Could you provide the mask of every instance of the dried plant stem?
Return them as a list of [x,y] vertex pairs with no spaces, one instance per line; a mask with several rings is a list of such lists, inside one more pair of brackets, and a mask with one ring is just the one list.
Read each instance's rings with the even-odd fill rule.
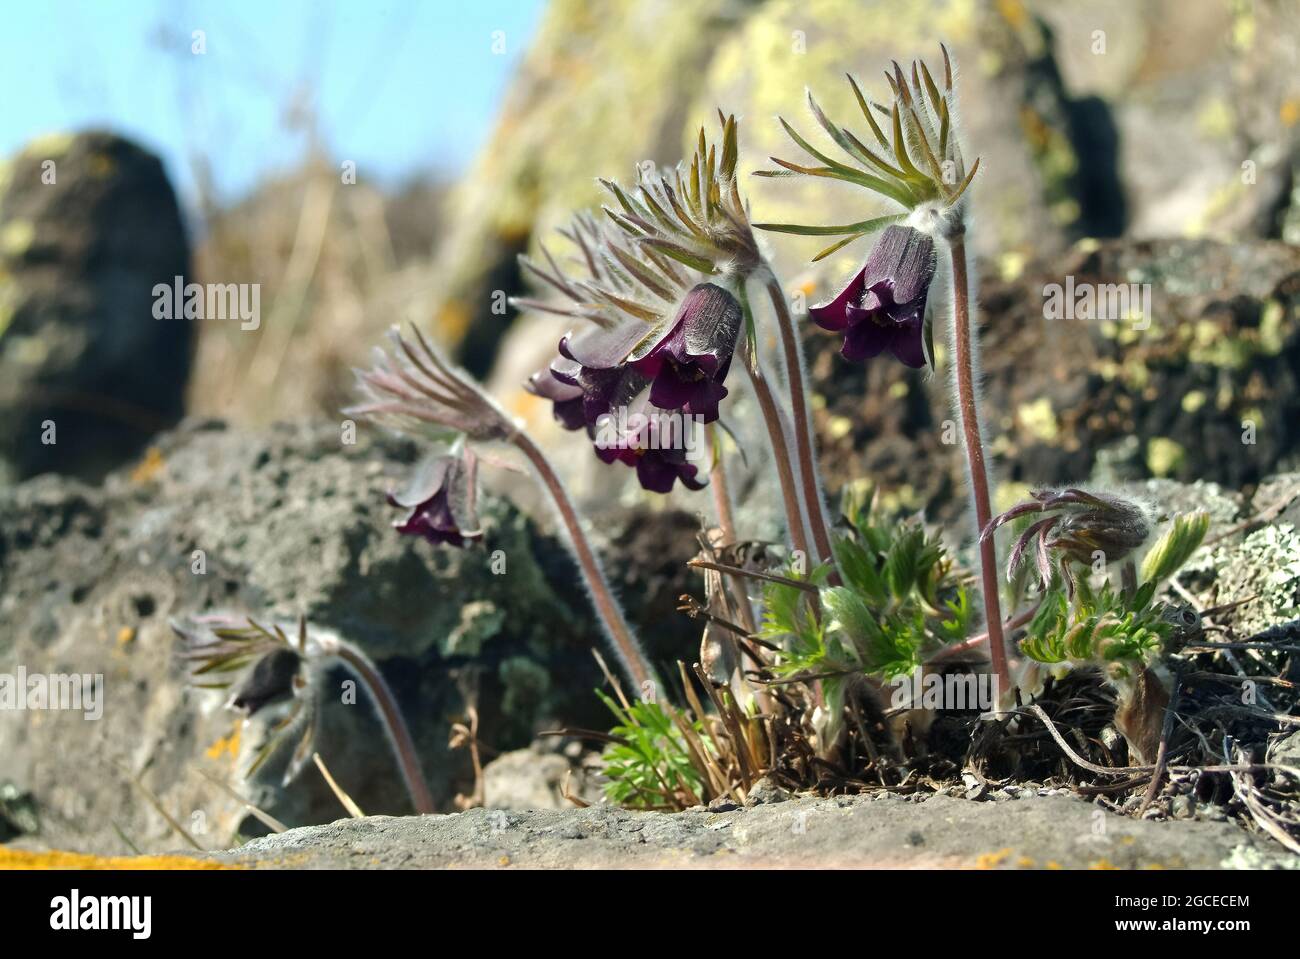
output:
[[812,435],[812,425],[804,382],[804,359],[796,327],[785,299],[784,293],[774,273],[768,268],[766,286],[777,319],[781,337],[791,397],[791,410],[804,500],[808,513],[808,520],[818,553],[814,560],[830,559],[833,555],[829,530],[829,523],[825,510]]
[[[953,281],[954,341],[959,414],[961,418],[978,530],[984,530],[991,520],[990,494],[975,393],[975,364],[970,317],[970,295],[964,236],[960,232],[950,240]],[[983,602],[988,632],[991,664],[1003,690],[1009,692],[1011,687],[1000,608],[998,569],[994,538],[990,536],[979,542]]]
[[525,433],[514,434],[513,442],[532,463],[560,513],[578,562],[589,587],[593,602],[626,672],[638,688],[654,680],[654,674],[612,594],[604,572],[583,530],[575,509],[561,481],[543,452]]
[[[714,424],[707,424],[706,433],[713,454],[713,463],[710,473],[710,486],[724,543],[730,545],[738,542],[732,503],[721,445],[721,438]],[[735,576],[729,576],[732,592],[741,616],[742,624],[749,633],[757,631],[753,611],[743,581]]]
[[347,642],[340,642],[336,654],[364,684],[377,705],[389,736],[414,808],[418,814],[431,814],[436,812],[432,797],[422,774],[413,740],[390,687],[374,664],[357,648]]

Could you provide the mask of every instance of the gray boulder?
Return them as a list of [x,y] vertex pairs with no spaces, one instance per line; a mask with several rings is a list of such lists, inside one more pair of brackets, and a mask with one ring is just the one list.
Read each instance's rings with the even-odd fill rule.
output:
[[173,190],[158,158],[127,140],[106,132],[38,139],[0,170],[0,411],[0,481],[54,471],[95,479],[136,455],[152,435],[181,417],[195,334],[192,320],[155,320],[153,287],[190,274],[189,247]]

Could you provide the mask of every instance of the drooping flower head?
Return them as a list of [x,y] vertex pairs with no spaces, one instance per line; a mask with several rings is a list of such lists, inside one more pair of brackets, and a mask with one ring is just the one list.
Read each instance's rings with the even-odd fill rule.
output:
[[901,206],[904,211],[837,226],[768,223],[755,225],[761,229],[792,234],[842,237],[814,257],[814,262],[885,228],[864,266],[834,299],[809,310],[811,318],[825,328],[844,333],[843,356],[859,361],[888,351],[906,365],[919,369],[927,360],[925,313],[929,285],[935,271],[933,234],[955,235],[961,228],[962,199],[979,166],[978,158],[967,171],[952,121],[954,102],[952,64],[944,47],[944,86],[941,90],[923,61],[912,63],[910,86],[899,63],[886,76],[893,97],[890,107],[868,100],[852,76],[849,82],[876,144],[870,146],[848,129],[830,120],[809,91],[808,104],[817,123],[848,157],[848,162],[838,161],[803,138],[788,121],[780,120],[791,139],[821,165],[813,166],[772,158],[781,169],[758,171],[759,176],[803,175],[830,178],[857,184]]
[[434,545],[445,544],[462,548],[483,538],[476,509],[477,497],[477,457],[468,449],[460,455],[431,455],[422,460],[405,488],[388,494],[389,505],[405,509],[406,516],[392,525],[403,534],[422,536]]
[[[605,208],[606,224],[581,214],[563,234],[577,248],[577,269],[567,273],[545,247],[543,264],[521,257],[523,268],[560,297],[543,300],[519,298],[514,305],[582,319],[584,325],[562,337],[554,361],[530,378],[526,389],[550,401],[555,417],[567,430],[585,428],[594,440],[605,419],[632,413],[652,419],[681,414],[705,423],[716,421],[742,324],[741,305],[726,285],[755,269],[761,260],[735,183],[736,131],[734,118],[724,118],[722,158],[703,136],[690,167],[650,174],[639,170],[636,190],[628,191],[609,181],[601,181],[618,202],[618,208]],[[635,466],[644,488],[665,493],[678,478],[691,488],[700,488],[699,471],[682,449],[643,440],[651,433],[639,426],[620,431],[618,443],[597,442],[597,453],[603,460]]]
[[391,334],[395,347],[391,354],[377,349],[373,367],[356,371],[364,401],[344,411],[349,415],[360,415],[400,432],[443,444],[450,443],[458,452],[431,455],[420,462],[406,486],[387,495],[388,504],[406,510],[406,516],[393,525],[402,533],[421,536],[433,543],[463,547],[481,537],[476,511],[476,456],[462,444],[464,438],[481,441],[507,441],[517,433],[517,427],[484,389],[442,357],[415,326],[410,341],[394,330]]
[[1035,565],[1042,588],[1047,590],[1057,572],[1072,595],[1075,586],[1072,564],[1090,566],[1099,559],[1110,565],[1126,558],[1145,543],[1151,534],[1151,519],[1148,511],[1140,505],[1110,494],[1095,493],[1076,488],[1061,490],[1037,490],[1032,493],[1032,499],[1016,506],[992,520],[982,532],[981,540],[989,539],[1000,526],[1020,517],[1046,513],[1050,514],[1030,524],[1020,536],[1012,550],[1007,566],[1008,580],[1026,558],[1029,547],[1034,546]]
[[273,624],[268,629],[250,617],[210,614],[171,622],[172,630],[186,643],[182,654],[190,667],[190,684],[197,688],[229,690],[226,705],[250,718],[261,715],[269,717],[267,742],[260,748],[246,775],[253,776],[280,746],[295,735],[299,737],[283,779],[286,784],[298,774],[311,756],[316,732],[318,673],[311,664],[332,653],[333,636],[309,634],[304,619],[297,624]]
[[929,287],[935,271],[934,243],[931,237],[907,226],[891,225],[885,229],[863,267],[831,301],[809,309],[809,316],[824,329],[845,333],[841,353],[847,360],[858,362],[877,356],[887,350],[908,367],[919,368],[926,364],[925,315]]

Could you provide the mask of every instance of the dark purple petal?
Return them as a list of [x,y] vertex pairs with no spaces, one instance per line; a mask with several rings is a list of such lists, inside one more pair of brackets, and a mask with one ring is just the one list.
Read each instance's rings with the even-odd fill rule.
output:
[[895,357],[905,365],[915,369],[920,369],[926,365],[926,359],[923,340],[923,324],[919,319],[913,323],[899,326],[893,331],[890,348]]
[[535,395],[551,401],[553,417],[567,430],[577,430],[586,425],[583,402],[583,389],[579,386],[561,381],[551,368],[535,373],[527,382],[525,388]]
[[476,511],[476,458],[467,451],[462,457],[436,456],[427,458],[422,462],[405,490],[388,494],[389,505],[402,507],[408,511],[404,518],[393,525],[402,534],[422,536],[435,545],[443,543],[460,547],[482,538]]
[[291,697],[294,693],[294,682],[301,665],[301,658],[295,650],[280,647],[272,650],[258,660],[243,678],[231,698],[230,703],[232,707],[245,710],[250,717],[271,703]]
[[846,287],[830,301],[809,308],[809,317],[822,328],[833,331],[842,331],[850,322],[846,311],[851,304],[856,305],[861,300],[865,287],[863,271],[859,271],[850,280]]
[[924,344],[924,319],[929,286],[935,271],[934,243],[930,237],[908,227],[892,226],[885,230],[869,256],[859,277],[858,296],[837,305],[836,320],[842,317],[843,323],[836,328],[846,333],[841,352],[848,360],[860,361],[877,356],[887,350],[908,367],[921,368],[927,363]]
[[877,284],[887,280],[891,285],[894,303],[909,304],[925,295],[934,276],[936,265],[933,238],[910,227],[894,225],[885,229],[865,264],[862,275],[864,288],[875,289]]
[[706,483],[697,480],[698,466],[685,461],[684,452],[669,450],[647,450],[642,453],[636,464],[638,480],[641,486],[648,491],[666,494],[671,491],[676,480],[680,479],[687,488],[694,490],[703,489]]
[[840,353],[848,360],[854,362],[861,362],[877,356],[890,345],[890,334],[886,329],[868,320],[864,320],[851,325],[847,328]]
[[629,353],[651,333],[651,328],[648,324],[633,320],[628,320],[611,329],[595,328],[576,335],[571,332],[560,339],[559,350],[562,356],[579,364],[586,369],[607,370],[619,367],[627,360]]
[[649,401],[656,407],[702,416],[708,423],[719,417],[718,403],[728,394],[722,383],[729,371],[743,316],[739,303],[731,293],[716,284],[704,283],[696,286],[685,297],[667,334],[643,355],[633,354],[632,362],[638,370],[654,378]]

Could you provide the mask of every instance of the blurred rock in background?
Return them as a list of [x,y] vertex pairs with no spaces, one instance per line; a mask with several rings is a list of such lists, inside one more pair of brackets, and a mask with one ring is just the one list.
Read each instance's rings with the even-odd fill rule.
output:
[[190,274],[189,247],[173,190],[158,159],[129,141],[105,132],[42,138],[0,168],[0,412],[0,482],[54,470],[95,480],[112,468],[135,457],[153,434],[181,417],[196,330],[190,320],[154,318],[154,286]]
[[[492,312],[495,292],[517,290],[516,254],[545,242],[565,251],[552,232],[573,207],[604,202],[593,175],[633,181],[637,163],[675,163],[719,107],[742,117],[742,166],[747,172],[798,153],[774,119],[779,113],[824,146],[802,98],[810,87],[829,114],[851,124],[857,111],[843,73],[852,72],[871,91],[891,58],[937,60],[941,38],[957,60],[964,140],[982,156],[972,241],[984,267],[984,321],[1014,348],[1018,369],[1029,357],[1015,332],[1030,322],[1036,351],[1066,368],[1016,379],[1008,354],[987,351],[993,401],[1003,387],[1016,393],[1008,436],[995,449],[1010,476],[1028,482],[1052,482],[1090,471],[1095,450],[1130,432],[1137,473],[1191,476],[1201,465],[1203,436],[1187,434],[1193,414],[1164,409],[1182,401],[1179,383],[1116,381],[1114,367],[1129,350],[1094,323],[1077,331],[1103,348],[1069,355],[1042,325],[1042,287],[1077,269],[1080,282],[1150,279],[1176,299],[1249,282],[1252,320],[1222,305],[1198,327],[1201,339],[1226,322],[1232,337],[1264,319],[1277,334],[1266,349],[1291,353],[1295,318],[1288,294],[1259,293],[1247,261],[1261,255],[1274,288],[1288,275],[1287,253],[1183,245],[1078,247],[1080,240],[1210,238],[1227,242],[1300,237],[1300,205],[1293,194],[1300,153],[1300,97],[1292,80],[1300,64],[1300,5],[1291,0],[1243,4],[1206,0],[1192,17],[1177,2],[1080,4],[1011,0],[987,4],[940,0],[904,3],[849,0],[702,2],[685,7],[628,1],[605,4],[598,22],[583,3],[553,3],[492,141],[452,196],[452,237],[437,257],[438,298],[423,310],[449,340],[465,329],[462,353],[479,369],[483,343],[513,323],[495,358],[492,382],[514,411],[557,444],[581,445],[549,424],[549,406],[522,392],[517,384],[547,360],[566,323],[534,315],[515,320]],[[827,180],[747,178],[742,185],[760,219],[857,221],[882,212],[861,190]],[[827,437],[838,454],[850,444],[869,460],[897,462],[882,478],[906,500],[929,506],[949,497],[960,474],[945,468],[922,478],[900,476],[918,443],[939,446],[937,431],[911,433],[902,450],[897,435],[870,417]],[[822,362],[818,384],[846,416],[846,404],[919,426],[905,411],[918,403],[943,413],[942,389],[925,399],[882,393],[874,379],[902,380],[903,372]],[[771,235],[766,238],[788,288],[816,303],[861,262],[852,252],[813,268],[807,261],[823,244],[816,238]],[[1268,407],[1260,373],[1217,360],[1196,379],[1189,411],[1208,388],[1225,424],[1246,408]],[[1040,452],[1055,441],[1027,435],[1024,421],[1043,433],[1055,428],[1035,410],[1071,410],[1085,393],[1091,414],[1051,457]],[[565,464],[582,494],[637,497],[580,456]],[[1191,334],[1178,305],[1157,318],[1162,331],[1136,346],[1126,366]],[[1209,464],[1215,478],[1244,482],[1269,470],[1275,455],[1257,447],[1242,461]],[[1139,417],[1109,401],[1122,391],[1166,397]],[[1295,441],[1273,415],[1267,447],[1280,456]],[[640,44],[650,24],[672,34],[663,44]],[[832,467],[833,486],[847,471]]]

